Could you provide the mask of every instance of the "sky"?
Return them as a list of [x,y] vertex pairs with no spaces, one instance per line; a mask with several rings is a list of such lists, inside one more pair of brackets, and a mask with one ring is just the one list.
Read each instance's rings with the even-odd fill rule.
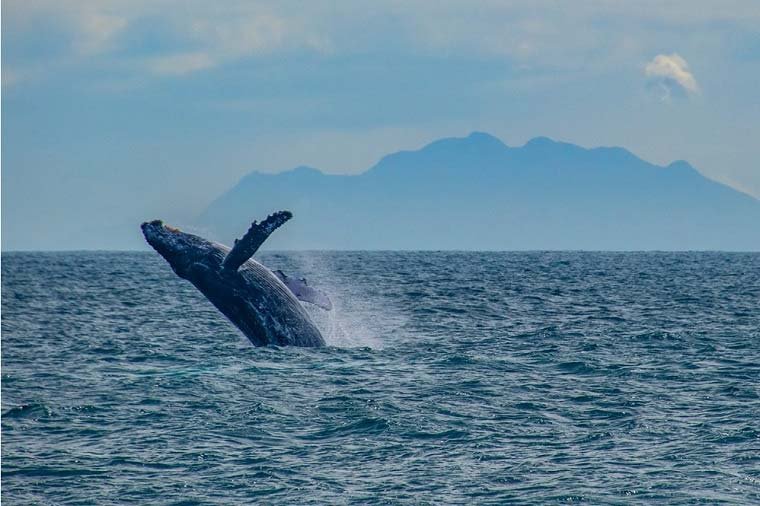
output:
[[515,147],[538,135],[586,146],[621,146],[658,165],[684,158],[706,176],[760,198],[760,1],[469,1],[348,1],[302,2],[114,0],[80,1],[2,0],[2,249],[142,248],[139,222],[158,217],[174,223],[189,222],[220,194],[251,170],[274,172],[305,164],[332,173],[361,173],[388,152],[419,147],[437,138],[486,131]]

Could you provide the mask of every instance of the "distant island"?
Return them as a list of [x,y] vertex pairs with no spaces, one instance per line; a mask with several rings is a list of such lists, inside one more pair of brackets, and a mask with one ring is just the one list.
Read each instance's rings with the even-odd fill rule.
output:
[[466,137],[441,139],[415,151],[403,151],[388,155],[360,175],[329,175],[307,166],[276,174],[252,172],[211,204],[197,220],[197,227],[228,244],[245,228],[250,220],[280,209],[289,209],[296,215],[287,228],[272,236],[270,249],[409,250],[760,250],[760,200],[709,179],[682,160],[664,167],[649,163],[620,147],[604,147],[588,149],[539,136],[520,147],[510,147],[490,134],[475,132]]

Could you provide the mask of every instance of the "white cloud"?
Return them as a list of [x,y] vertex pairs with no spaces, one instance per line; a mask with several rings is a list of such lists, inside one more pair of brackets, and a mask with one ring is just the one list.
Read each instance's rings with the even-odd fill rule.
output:
[[697,94],[700,90],[699,86],[694,76],[689,70],[689,66],[685,59],[676,53],[668,55],[662,54],[658,55],[646,65],[644,70],[645,74],[656,87],[663,93],[662,98],[667,99],[675,92],[690,94]]

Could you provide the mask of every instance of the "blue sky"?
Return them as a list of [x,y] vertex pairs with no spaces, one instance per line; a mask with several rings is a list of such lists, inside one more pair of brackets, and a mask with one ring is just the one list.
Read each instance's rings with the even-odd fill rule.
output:
[[[2,217],[4,250],[73,248],[85,237],[104,236],[87,247],[129,247],[140,244],[138,222],[158,216],[174,222],[188,221],[249,170],[277,171],[305,163],[335,174],[362,171],[391,151],[416,148],[436,138],[485,130],[516,146],[539,134],[585,146],[620,145],[657,164],[685,158],[707,176],[760,197],[760,93],[760,3],[753,1],[438,2],[396,1],[353,2],[61,1],[2,1]],[[135,234],[120,241],[120,231],[134,228]]]

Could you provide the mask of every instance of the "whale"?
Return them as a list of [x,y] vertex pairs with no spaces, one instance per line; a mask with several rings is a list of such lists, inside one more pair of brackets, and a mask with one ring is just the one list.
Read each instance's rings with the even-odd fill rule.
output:
[[294,216],[288,211],[280,211],[272,214],[260,223],[254,221],[247,232],[235,242],[232,248],[180,230],[157,220],[142,223],[141,229],[147,243],[167,261],[176,275],[192,284],[256,346],[286,346],[319,347],[325,346],[325,340],[296,294],[301,294],[301,300],[329,309],[333,306],[325,294],[309,286],[305,279],[290,277],[279,271],[273,271],[252,258],[270,234]]

